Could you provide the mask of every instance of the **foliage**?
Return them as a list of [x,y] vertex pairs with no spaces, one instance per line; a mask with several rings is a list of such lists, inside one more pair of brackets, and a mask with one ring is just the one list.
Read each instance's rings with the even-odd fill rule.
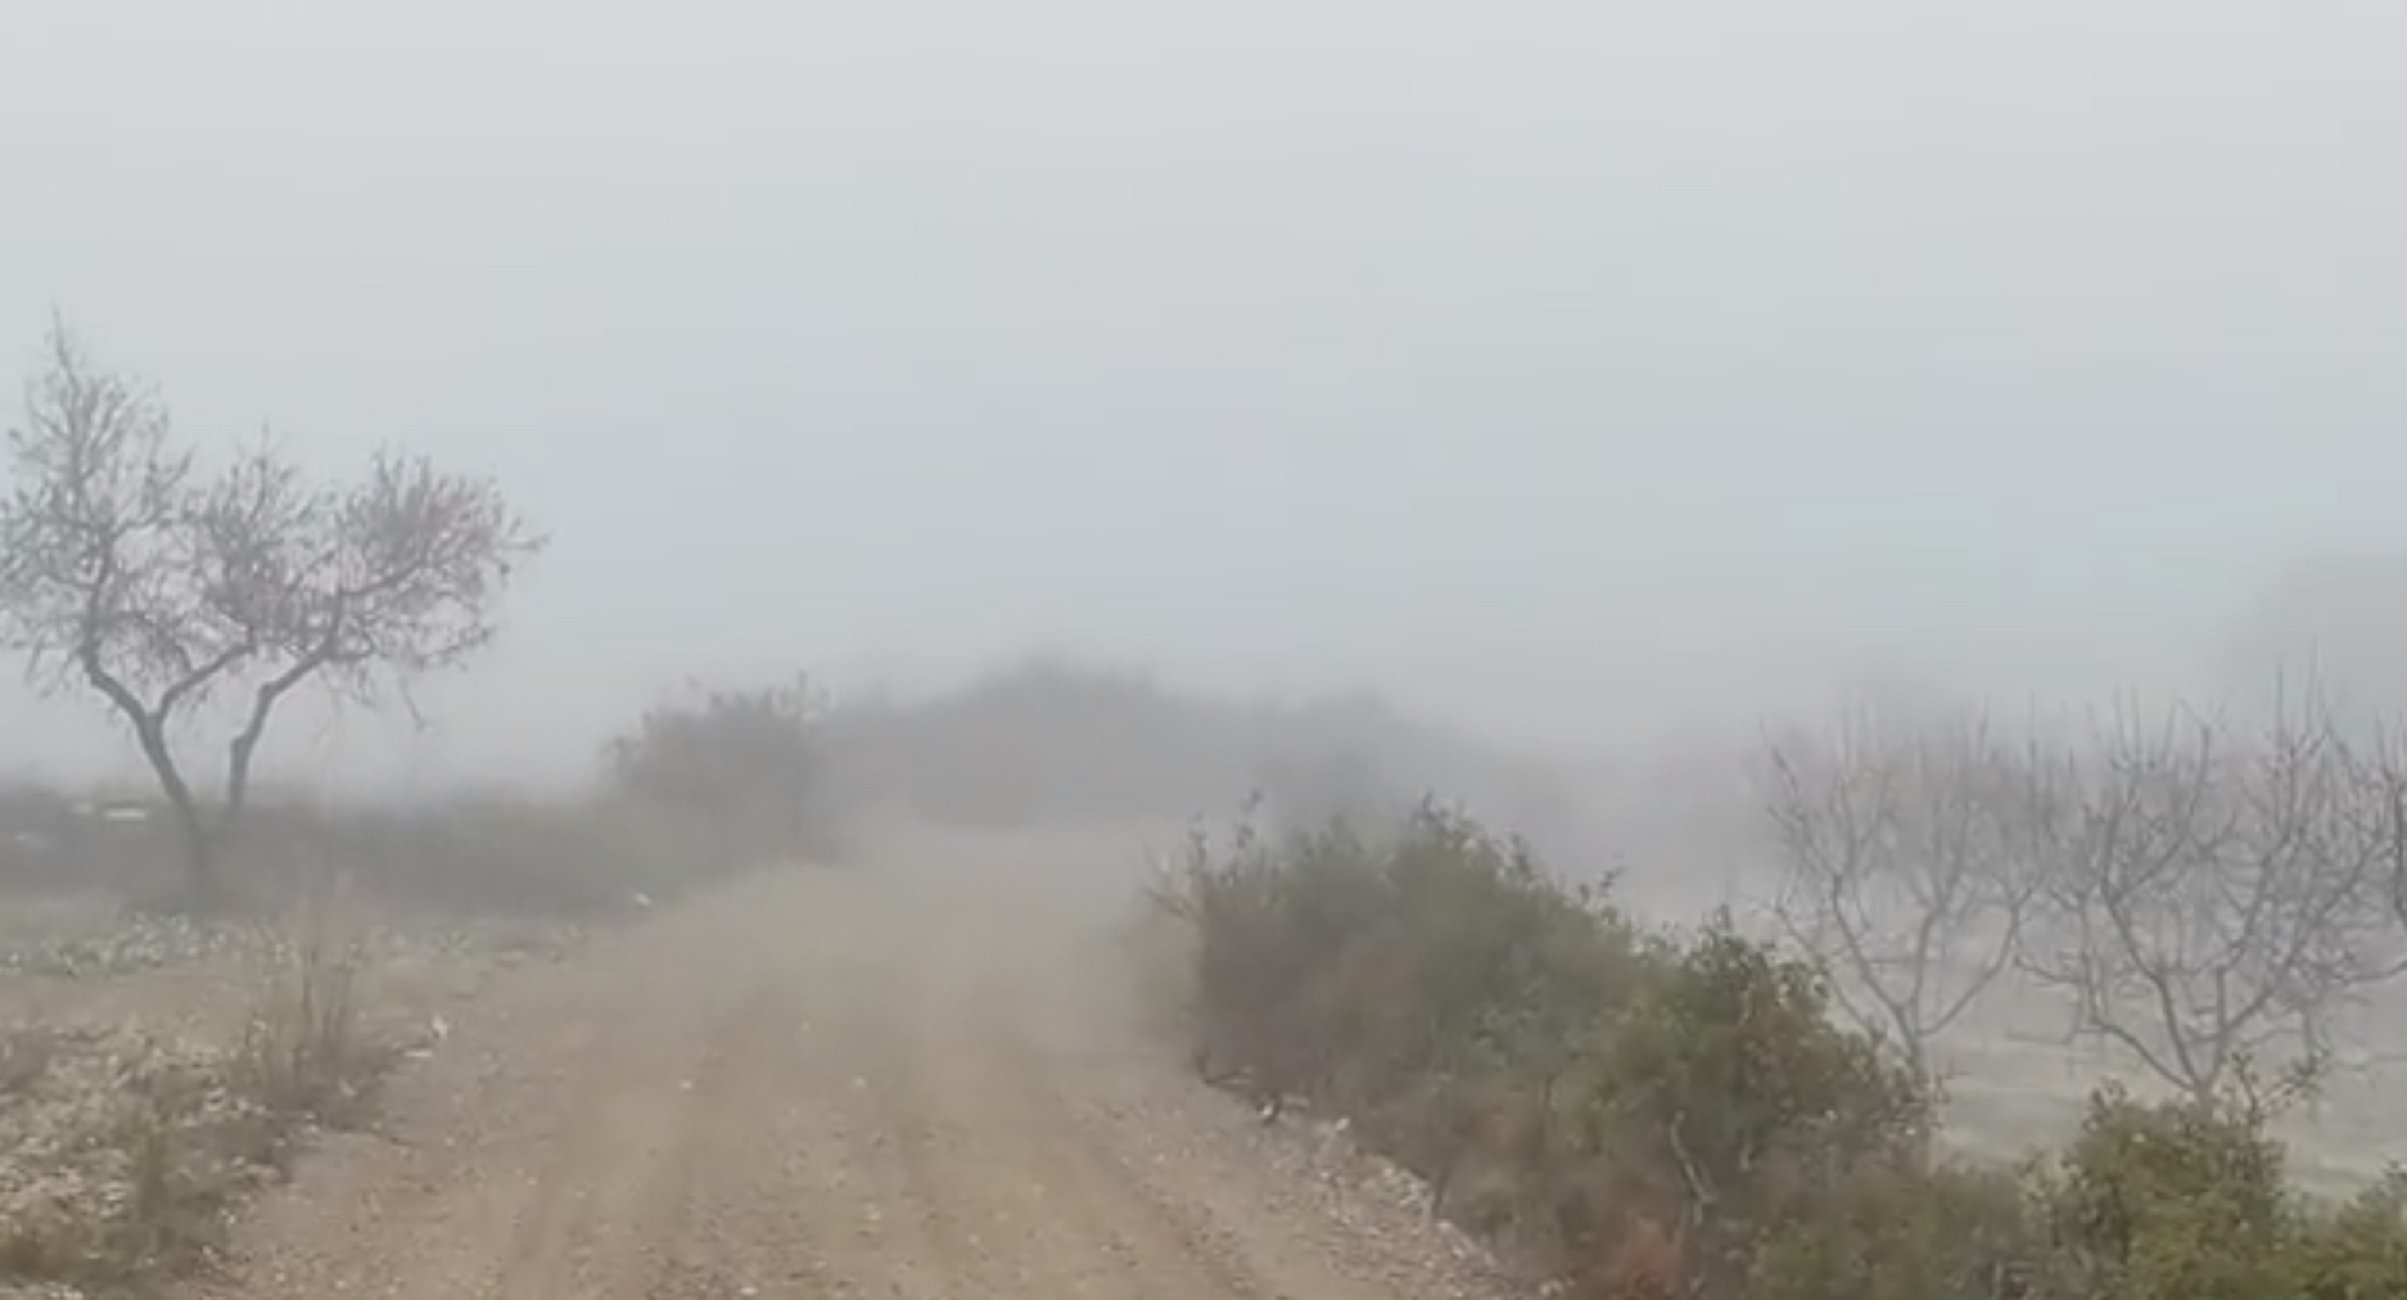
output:
[[1869,1039],[1831,1024],[1826,993],[1810,967],[1783,960],[1719,922],[1661,959],[1664,969],[1638,1004],[1616,1019],[1593,1047],[1583,1122],[1590,1148],[1622,1166],[1621,1180],[1650,1203],[1676,1205],[1698,1279],[1710,1287],[1752,1271],[1751,1250],[1764,1225],[1791,1219],[1865,1167],[1913,1167],[1929,1126],[1929,1103],[1911,1074],[1889,1064]]
[[1750,1300],[1998,1300],[2027,1294],[2031,1262],[2043,1257],[2042,1239],[2025,1205],[2025,1191],[2014,1171],[1945,1163],[1924,1168],[1909,1163],[1867,1162],[1825,1188],[1816,1200],[1792,1205],[1784,1216],[1766,1226],[1740,1293]]
[[2288,1282],[2304,1300],[2392,1300],[2407,1296],[2407,1174],[2394,1170],[2389,1176],[2329,1213],[2311,1218],[2299,1231],[2290,1248],[2293,1261]]
[[1818,972],[1736,933],[1724,917],[1688,935],[1643,933],[1595,893],[1562,887],[1526,851],[1461,818],[1428,807],[1379,836],[1338,824],[1271,842],[1244,831],[1224,846],[1199,838],[1162,901],[1192,927],[1193,1020],[1200,1064],[1266,1104],[1300,1098],[1343,1115],[1363,1140],[1429,1181],[1438,1210],[1535,1263],[1576,1300],[2218,1300],[2355,1300],[2407,1296],[2407,1181],[2335,1208],[2294,1193],[2264,1127],[2268,1106],[2233,1082],[2214,1095],[2148,1103],[2102,1091],[2080,1135],[2062,1154],[2013,1169],[1946,1162],[1932,1154],[1932,1101],[1925,1083],[1863,1032],[1838,1024]]
[[2065,1153],[2033,1177],[2035,1212],[2047,1230],[2050,1247],[2039,1282],[2049,1300],[2257,1300],[2271,1296],[2304,1300],[2370,1300],[2407,1296],[2407,1185],[2395,1175],[2341,1205],[2328,1205],[2302,1197],[2286,1184],[2282,1149],[2265,1133],[2265,1107],[2239,1094],[2143,1104],[2109,1087],[2094,1097],[2083,1128]]
[[706,691],[691,702],[648,710],[633,729],[610,743],[607,755],[611,790],[616,797],[672,820],[698,837],[696,847],[715,862],[735,864],[796,853],[812,846],[811,805],[820,763],[817,704],[805,680],[788,685]]
[[2230,1300],[2279,1294],[2284,1240],[2290,1217],[2280,1150],[2248,1111],[2221,1101],[2188,1099],[2149,1107],[2109,1088],[2095,1098],[2081,1132],[2060,1160],[2040,1177],[2042,1210],[2055,1247],[2051,1283],[2058,1292],[2127,1300]]
[[1520,846],[1497,839],[1467,820],[1426,805],[1384,841],[1336,825],[1273,845],[1243,834],[1223,855],[1198,845],[1175,903],[1197,927],[1197,1018],[1202,1052],[1217,1072],[1244,1079],[1266,1100],[1292,1093],[1347,1113],[1368,1139],[1431,1180],[1447,1213],[1516,1241],[1596,1286],[1627,1262],[1634,1241],[1674,1239],[1701,1277],[1743,1271],[1747,1224],[1803,1197],[1859,1160],[1912,1158],[1928,1116],[1913,1081],[1827,1021],[1823,991],[1806,967],[1780,961],[1722,927],[1687,943],[1645,935],[1595,894],[1563,888]]

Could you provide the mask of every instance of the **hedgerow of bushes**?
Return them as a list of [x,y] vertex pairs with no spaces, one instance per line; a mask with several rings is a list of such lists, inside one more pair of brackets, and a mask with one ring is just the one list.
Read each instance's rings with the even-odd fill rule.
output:
[[1815,972],[1737,933],[1723,918],[1687,934],[1642,929],[1599,892],[1561,886],[1523,848],[1450,813],[1428,807],[1378,837],[1339,825],[1276,842],[1241,834],[1227,847],[1198,842],[1166,901],[1194,927],[1192,1022],[1198,1066],[1271,1108],[1298,1098],[1346,1118],[1363,1141],[1425,1179],[1439,1211],[1539,1269],[1575,1300],[2357,1300],[2407,1296],[2407,1183],[2390,1182],[2345,1205],[2320,1204],[2290,1190],[2260,1109],[2241,1100],[2153,1104],[2101,1090],[2081,1131],[2063,1152],[2010,1169],[1950,1161],[1934,1151],[1934,1099],[1865,1037],[1836,1025]]

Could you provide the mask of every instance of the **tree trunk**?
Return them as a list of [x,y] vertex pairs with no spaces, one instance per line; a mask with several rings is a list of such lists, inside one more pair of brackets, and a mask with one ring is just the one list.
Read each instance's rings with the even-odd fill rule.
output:
[[216,848],[211,830],[203,822],[187,796],[177,807],[179,825],[186,849],[186,884],[184,904],[187,909],[197,913],[212,910],[223,901],[217,873]]
[[172,687],[154,708],[146,705],[102,663],[97,642],[87,639],[76,655],[88,681],[118,710],[135,731],[137,741],[162,791],[174,810],[186,855],[186,882],[177,906],[182,910],[201,911],[220,902],[212,842],[189,786],[178,768],[167,734],[168,721],[181,690]]
[[190,788],[176,764],[166,736],[164,720],[145,717],[136,721],[137,740],[174,812],[185,852],[186,877],[180,906],[193,911],[207,910],[221,901],[213,843]]
[[229,823],[241,815],[246,803],[253,758],[263,730],[264,716],[263,712],[229,744],[228,769],[225,796],[224,816]]
[[225,805],[225,819],[230,823],[240,816],[246,804],[254,756],[273,712],[282,697],[305,680],[332,657],[333,643],[331,628],[327,639],[316,649],[279,675],[264,682],[257,688],[245,724],[229,744]]

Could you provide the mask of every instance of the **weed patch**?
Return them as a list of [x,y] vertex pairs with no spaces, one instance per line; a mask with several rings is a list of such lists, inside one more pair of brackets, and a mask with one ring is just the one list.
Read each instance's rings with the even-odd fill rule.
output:
[[305,937],[268,965],[248,1028],[232,1046],[201,1044],[126,1027],[15,1026],[0,1032],[0,1284],[53,1284],[87,1295],[137,1295],[218,1247],[232,1206],[249,1191],[284,1174],[312,1126],[341,1127],[364,1121],[376,1082],[397,1058],[390,1047],[362,1033],[356,994],[357,955]]

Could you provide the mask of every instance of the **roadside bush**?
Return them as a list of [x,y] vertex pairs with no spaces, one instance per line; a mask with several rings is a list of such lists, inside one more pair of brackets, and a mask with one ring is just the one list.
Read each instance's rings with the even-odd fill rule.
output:
[[1645,996],[1608,1024],[1587,1050],[1578,1153],[1601,1165],[1611,1196],[1601,1209],[1610,1223],[1618,1206],[1675,1207],[1695,1285],[1721,1295],[1755,1271],[1754,1249],[1767,1231],[1818,1210],[1864,1172],[1920,1169],[1930,1108],[1911,1075],[1890,1065],[1868,1040],[1833,1025],[1822,986],[1808,966],[1784,961],[1718,923],[1684,945],[1662,951]]
[[2309,1219],[2292,1245],[2292,1283],[2302,1300],[2391,1300],[2407,1296],[2407,1175],[2394,1170],[2388,1177],[2332,1211]]
[[805,681],[793,685],[709,690],[688,702],[649,709],[632,730],[612,741],[607,752],[610,791],[616,798],[676,826],[685,835],[697,869],[713,874],[801,853],[816,846],[809,804],[818,776],[818,706]]
[[1368,1141],[1429,1181],[1440,1209],[1469,1226],[1510,1240],[1591,1289],[1628,1286],[1634,1256],[1676,1251],[1681,1282],[1743,1277],[1757,1226],[1810,1201],[1866,1160],[1915,1161],[1929,1120],[1926,1101],[1866,1043],[1831,1026],[1820,987],[1805,967],[1778,961],[1723,926],[1687,943],[1643,933],[1598,894],[1566,889],[1522,847],[1431,806],[1382,841],[1337,825],[1274,844],[1244,835],[1218,857],[1199,845],[1177,904],[1196,926],[1199,1052],[1214,1076],[1240,1079],[1271,1109],[1290,1094],[1346,1114]]
[[2054,1251],[2051,1286],[2060,1292],[2116,1300],[2235,1300],[2281,1294],[2283,1244],[2291,1216],[2279,1148],[2247,1112],[2216,1101],[2143,1105],[2110,1088],[2094,1098],[2080,1133],[2053,1168],[2041,1174],[2041,1194]]
[[1175,905],[1198,929],[1196,1006],[1200,1052],[1213,1072],[1244,1077],[1269,1103],[1290,1095],[1372,1113],[1436,1079],[1530,1066],[1547,1079],[1559,1078],[1568,1062],[1545,1066],[1604,1009],[1627,997],[1638,968],[1638,936],[1621,918],[1546,881],[1527,853],[1442,810],[1425,806],[1387,843],[1375,842],[1341,823],[1272,844],[1243,832],[1223,856],[1198,842]]
[[2407,1191],[2396,1176],[2335,1207],[2298,1195],[2287,1183],[2282,1149],[2266,1134],[2264,1109],[2240,1097],[2141,1103],[2112,1088],[2095,1096],[2082,1130],[2062,1155],[2033,1179],[2051,1248],[2043,1280],[2049,1300],[2233,1300],[2288,1296],[2308,1300],[2366,1300],[2407,1296]]
[[1724,917],[1686,935],[1642,932],[1600,894],[1561,886],[1521,847],[1427,806],[1384,836],[1335,825],[1271,842],[1243,832],[1220,850],[1199,839],[1165,903],[1193,927],[1192,1010],[1198,1062],[1213,1080],[1245,1087],[1270,1117],[1296,1099],[1342,1114],[1361,1140],[1426,1180],[1437,1210],[1529,1263],[1576,1300],[2407,1300],[2407,1178],[2336,1207],[2291,1190],[2255,1100],[2144,1102],[2103,1090],[2065,1151],[2011,1169],[1942,1161],[1933,1154],[1933,1098],[1866,1035],[1838,1025],[1816,972],[1740,935]]
[[1910,1162],[1870,1161],[1849,1170],[1810,1200],[1790,1204],[1779,1218],[1766,1225],[1749,1261],[1743,1284],[1726,1291],[1754,1300],[2006,1300],[2032,1296],[2032,1269],[2044,1256],[2043,1239],[2030,1212],[2021,1171],[1947,1163],[1925,1167]]
[[2399,1300],[2407,1295],[2407,1182],[2395,1176],[2336,1206],[2305,1197],[2287,1185],[2281,1148],[2265,1134],[2265,1110],[2240,1097],[2142,1102],[2108,1086],[2094,1095],[2082,1129],[2063,1151],[2016,1168],[1869,1166],[1774,1228],[1740,1294],[1747,1300],[2334,1300]]

